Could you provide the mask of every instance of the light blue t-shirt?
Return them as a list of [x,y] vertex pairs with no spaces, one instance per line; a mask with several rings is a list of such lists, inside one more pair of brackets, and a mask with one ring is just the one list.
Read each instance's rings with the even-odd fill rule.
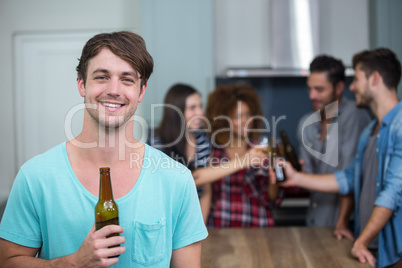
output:
[[[94,223],[94,208],[98,198],[85,189],[74,174],[67,156],[66,144],[63,143],[30,160],[22,166],[15,180],[0,226],[0,237],[18,244],[41,249],[39,258],[52,259],[74,253],[78,249]],[[137,182],[128,194],[116,200],[119,210],[120,225],[126,230],[122,235],[126,238],[126,252],[119,257],[119,263],[114,267],[169,267],[172,250],[183,247],[206,238],[208,234],[203,221],[194,181],[188,169],[161,152],[145,144],[145,150],[143,166]],[[138,159],[132,158],[132,165],[136,164]],[[113,170],[111,170],[111,177],[113,183]],[[99,181],[99,177],[93,179]]]

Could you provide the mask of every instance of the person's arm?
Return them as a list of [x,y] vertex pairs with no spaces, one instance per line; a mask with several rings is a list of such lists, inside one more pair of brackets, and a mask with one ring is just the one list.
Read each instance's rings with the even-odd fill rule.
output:
[[352,232],[350,231],[349,226],[349,222],[351,214],[354,204],[354,197],[353,193],[348,195],[342,195],[340,198],[340,206],[338,218],[337,222],[335,227],[334,234],[338,240],[340,240],[344,237],[350,239],[350,240],[354,240],[354,236]]
[[279,183],[279,186],[284,187],[294,187],[294,186],[316,191],[331,193],[338,193],[339,191],[338,184],[334,174],[309,174],[298,172],[288,163],[286,163],[285,170],[287,181]]
[[202,214],[203,215],[204,223],[206,223],[208,218],[211,207],[212,199],[212,188],[211,184],[207,184],[203,186],[202,194],[200,198],[200,203]]
[[393,211],[385,207],[375,206],[367,224],[360,235],[356,240],[351,251],[352,255],[356,258],[362,263],[368,262],[372,267],[375,267],[375,258],[367,248],[370,242],[378,235],[392,215]]
[[193,172],[193,176],[196,184],[198,186],[208,184],[216,181],[220,179],[221,178],[234,173],[242,169],[242,167],[234,161],[229,161],[215,166],[211,166],[204,168],[200,168]]
[[108,247],[125,243],[125,238],[122,236],[116,236],[105,239],[107,236],[113,233],[122,233],[124,229],[120,226],[114,225],[109,225],[95,232],[94,225],[80,247],[75,253],[63,257],[47,260],[35,257],[39,249],[22,246],[0,238],[0,262],[4,268],[13,267],[41,268],[54,267],[107,267],[115,264],[118,262],[118,258],[107,258],[109,257],[119,255],[125,253],[125,247],[123,246],[108,248]]
[[248,150],[246,155],[240,158],[233,159],[223,163],[219,163],[218,165],[212,165],[206,168],[200,168],[196,170],[192,173],[194,179],[197,186],[203,185],[214,182],[224,177],[234,173],[242,169],[247,168],[253,165],[257,167],[268,156],[255,148]]
[[172,255],[170,266],[172,268],[200,268],[201,266],[201,242],[197,242],[178,249],[173,250]]

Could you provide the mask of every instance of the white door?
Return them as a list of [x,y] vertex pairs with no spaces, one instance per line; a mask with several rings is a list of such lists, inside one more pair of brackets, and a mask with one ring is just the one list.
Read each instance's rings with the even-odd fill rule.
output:
[[82,129],[83,110],[76,108],[82,106],[83,100],[78,92],[75,67],[78,63],[82,48],[87,40],[97,32],[69,32],[67,33],[40,33],[18,34],[14,37],[15,83],[15,101],[17,144],[17,162],[18,167],[30,158],[66,140],[71,139],[71,135],[77,135]]

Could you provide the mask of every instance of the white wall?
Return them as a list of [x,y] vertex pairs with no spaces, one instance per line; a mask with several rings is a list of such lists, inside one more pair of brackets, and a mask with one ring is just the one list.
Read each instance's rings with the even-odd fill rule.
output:
[[[270,0],[215,0],[215,9],[216,33],[215,31],[216,60],[215,64],[217,74],[224,74],[226,69],[230,67],[265,67],[270,66],[271,52],[271,48],[270,43],[275,36],[270,36]],[[320,44],[320,53],[326,53],[342,59],[346,65],[351,65],[351,58],[353,54],[361,50],[369,48],[369,33],[368,0],[359,0],[355,1],[345,0],[319,0],[319,6],[320,36],[319,40]]]
[[[10,189],[18,168],[16,164],[15,138],[16,134],[15,131],[13,67],[13,35],[18,32],[31,32],[91,30],[106,30],[127,29],[140,31],[141,27],[140,10],[140,0],[75,0],[65,1],[43,0],[2,0],[0,3],[0,75],[1,79],[0,88],[2,106],[0,104],[0,124],[1,128],[0,145],[0,168],[1,172],[0,183],[0,199],[2,193],[6,192]],[[75,87],[70,90],[77,90]]]
[[370,48],[369,39],[369,0],[360,0],[356,1],[346,0],[320,0],[320,37],[321,53],[326,53],[342,59],[345,65],[350,66],[353,54],[360,51]]
[[159,123],[162,113],[162,108],[158,108],[152,109],[152,104],[163,103],[164,98],[167,91],[172,85],[179,82],[189,84],[200,92],[205,102],[208,92],[213,89],[215,73],[214,70],[214,54],[213,31],[214,24],[213,9],[213,0],[142,0],[142,28],[143,36],[147,42],[149,51],[154,58],[154,72],[150,79],[146,94],[142,103],[144,108],[140,111],[145,114],[139,114],[146,118],[151,127],[156,127]]
[[270,19],[269,14],[269,0],[215,0],[215,65],[216,73],[220,75],[229,67],[265,67],[270,65],[270,47],[269,24]]

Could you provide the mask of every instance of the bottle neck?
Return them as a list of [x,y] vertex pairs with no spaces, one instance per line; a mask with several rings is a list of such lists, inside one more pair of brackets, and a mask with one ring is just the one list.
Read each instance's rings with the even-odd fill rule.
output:
[[286,145],[290,143],[289,139],[287,135],[285,133],[281,132],[281,136],[283,144]]
[[109,173],[101,173],[100,176],[99,198],[99,200],[113,200],[113,195],[111,182],[110,175]]

